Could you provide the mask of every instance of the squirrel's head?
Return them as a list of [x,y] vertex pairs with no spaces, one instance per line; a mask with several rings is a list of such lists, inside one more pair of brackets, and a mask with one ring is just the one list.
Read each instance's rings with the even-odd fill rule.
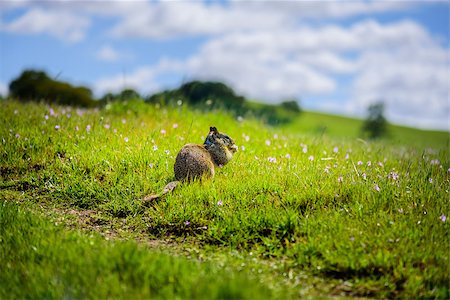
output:
[[220,158],[220,162],[218,163],[223,165],[231,159],[233,154],[238,151],[238,147],[234,142],[229,136],[225,134],[219,133],[216,127],[210,127],[210,131],[208,135],[205,140],[204,145],[208,151],[214,154],[215,152],[218,156],[220,151],[222,155],[223,154],[226,158],[226,162]]

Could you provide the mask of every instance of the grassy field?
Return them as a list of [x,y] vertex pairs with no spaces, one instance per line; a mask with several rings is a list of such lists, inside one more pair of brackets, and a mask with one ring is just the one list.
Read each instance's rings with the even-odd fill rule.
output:
[[[305,112],[295,123],[278,127],[268,127],[255,120],[236,120],[224,113],[199,113],[182,106],[169,110],[134,101],[111,105],[102,110],[85,110],[6,101],[1,103],[0,116],[0,298],[68,298],[288,299],[310,297],[353,296],[383,298],[449,298],[449,194],[450,170],[448,133],[422,131],[392,126],[390,138],[374,142],[357,139],[358,121]],[[202,143],[211,124],[233,137],[240,150],[229,164],[216,171],[214,180],[182,185],[159,201],[146,205],[141,200],[145,195],[159,192],[173,177],[173,164],[177,152],[185,143]]]

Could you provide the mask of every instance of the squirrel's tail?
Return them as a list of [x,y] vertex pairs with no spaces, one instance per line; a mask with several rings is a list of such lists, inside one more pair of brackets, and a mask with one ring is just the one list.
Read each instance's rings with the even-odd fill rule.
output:
[[157,200],[166,194],[173,191],[180,183],[180,181],[172,181],[167,184],[160,193],[156,194],[148,195],[143,197],[142,200],[145,203],[150,203],[156,200]]

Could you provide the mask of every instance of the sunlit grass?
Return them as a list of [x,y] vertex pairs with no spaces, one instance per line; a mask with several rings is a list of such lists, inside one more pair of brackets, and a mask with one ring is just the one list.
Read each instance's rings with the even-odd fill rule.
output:
[[[421,146],[415,141],[429,133],[418,131],[409,141],[406,134],[401,145],[389,139],[372,142],[337,135],[298,131],[298,122],[280,129],[267,127],[255,120],[237,121],[222,112],[199,113],[182,106],[170,110],[147,105],[139,101],[113,104],[100,111],[7,102],[1,103],[1,171],[0,196],[5,200],[19,202],[21,207],[29,207],[53,220],[53,211],[63,209],[90,212],[89,221],[78,226],[88,232],[73,238],[81,239],[97,226],[114,232],[120,239],[167,240],[192,245],[199,258],[213,261],[218,265],[229,263],[229,272],[239,274],[249,262],[229,256],[236,251],[250,258],[255,268],[262,270],[252,274],[268,285],[272,279],[287,278],[276,283],[276,293],[285,293],[292,296],[317,295],[352,295],[382,297],[427,297],[448,298],[449,264],[448,258],[449,232],[449,154],[444,142]],[[175,191],[149,206],[143,205],[141,198],[145,195],[158,192],[173,179],[173,164],[177,152],[185,143],[201,143],[212,125],[234,138],[240,150],[229,164],[217,170],[215,180],[181,185]],[[109,247],[120,247],[126,256],[136,246],[109,246],[106,242],[98,240],[103,246],[92,250],[105,260],[115,264],[115,256],[109,256]],[[127,291],[133,290],[139,298],[153,295],[133,285],[134,280],[125,278],[121,283]],[[187,289],[182,291],[172,290],[170,294],[155,294],[162,296],[197,297],[188,293]],[[146,251],[140,249],[135,264],[149,263]],[[10,220],[11,230],[17,234],[32,225],[20,227]],[[34,261],[21,256],[10,258],[10,262],[22,260],[26,267]],[[56,240],[68,233],[59,229],[54,235]],[[246,296],[246,284],[237,284],[238,289]],[[190,286],[192,282],[181,276],[182,286]],[[65,247],[61,243],[58,253],[64,258]],[[4,277],[9,285],[19,284],[8,277]],[[91,251],[90,246],[85,244],[80,251]],[[29,296],[38,295],[36,286]],[[104,281],[105,290],[112,282]],[[79,274],[81,281],[90,279]],[[38,226],[48,227],[40,220]],[[104,297],[103,293],[91,297]],[[217,252],[224,253],[218,259]]]

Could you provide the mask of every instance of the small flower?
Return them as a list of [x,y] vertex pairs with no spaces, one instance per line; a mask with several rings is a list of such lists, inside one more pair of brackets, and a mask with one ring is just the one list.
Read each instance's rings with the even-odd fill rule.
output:
[[255,157],[254,155],[255,160],[259,160],[259,157],[255,155]]
[[382,162],[378,162],[378,164],[381,168],[382,167],[384,166]]
[[278,139],[278,134],[274,134],[273,137],[274,139]]
[[91,125],[88,124],[86,127],[86,131],[89,132],[90,132],[91,128]]
[[45,120],[48,120],[49,118],[48,114],[47,116],[46,114],[44,117]]
[[241,149],[243,151],[245,151],[245,148],[242,144]]
[[14,110],[14,114],[18,114],[18,110],[16,110],[18,109]]
[[302,148],[302,152],[306,154],[307,152],[307,147],[305,144]]
[[126,124],[126,119],[122,119],[122,123],[125,124]]
[[104,127],[106,129],[110,129],[110,125],[109,124],[105,124]]
[[291,157],[291,155],[289,153],[284,156],[288,159],[292,158]]
[[17,133],[16,132],[15,136],[18,140],[20,137],[21,136]]
[[79,127],[77,125],[75,128],[76,131],[79,131]]
[[166,134],[166,130],[165,129],[161,129],[160,133],[163,135]]
[[222,206],[223,205],[223,201],[221,200],[220,199],[217,203],[217,205]]
[[126,142],[130,141],[129,140],[128,137],[125,137],[124,140]]
[[314,156],[312,155],[311,155],[307,158],[311,161],[315,160],[314,159]]
[[446,217],[443,213],[440,217],[440,219],[443,223],[444,222],[446,221]]
[[372,162],[371,164],[371,161],[368,161],[367,164],[367,166],[371,166]]
[[184,223],[186,226],[191,224],[190,223],[189,221],[185,221]]
[[429,183],[433,183],[433,179],[431,178],[429,178]]
[[345,160],[348,160],[349,158],[349,153],[346,153],[345,158]]
[[218,165],[219,168],[223,168],[223,165],[221,164]]
[[266,145],[269,146],[271,145],[271,141],[267,139],[265,142]]
[[153,145],[153,151],[157,151],[158,149],[157,145]]
[[365,181],[367,178],[367,177],[366,173],[362,173],[362,176]]
[[56,116],[56,115],[55,111],[51,108],[49,110],[50,116]]
[[362,165],[364,163],[361,161],[359,161],[358,160],[357,165]]
[[60,125],[55,125],[55,129],[58,130],[60,129]]
[[376,184],[375,183],[374,189],[378,192],[380,192],[380,187]]
[[395,181],[396,180],[400,177],[399,176],[398,174],[394,172],[390,172],[388,175],[388,179],[391,179]]
[[184,103],[183,102],[180,98],[177,102],[177,105],[180,106]]
[[338,153],[339,149],[337,146],[333,148],[333,152],[336,153]]
[[247,135],[244,135],[244,139],[247,143],[250,139],[251,138]]
[[398,211],[399,213],[403,213],[404,212],[402,208],[399,208]]
[[439,165],[440,163],[441,162],[437,159],[434,159],[430,161],[430,164],[433,165]]
[[339,179],[337,179],[339,183],[342,183],[343,181],[343,177],[341,176],[339,177],[337,178]]
[[178,128],[178,124],[176,123],[174,123],[172,127],[175,129]]
[[272,163],[276,163],[276,158],[274,157],[268,157],[268,161]]
[[166,150],[164,151],[166,155],[169,155],[170,154],[170,150]]
[[448,168],[447,172],[450,173],[450,168]]

